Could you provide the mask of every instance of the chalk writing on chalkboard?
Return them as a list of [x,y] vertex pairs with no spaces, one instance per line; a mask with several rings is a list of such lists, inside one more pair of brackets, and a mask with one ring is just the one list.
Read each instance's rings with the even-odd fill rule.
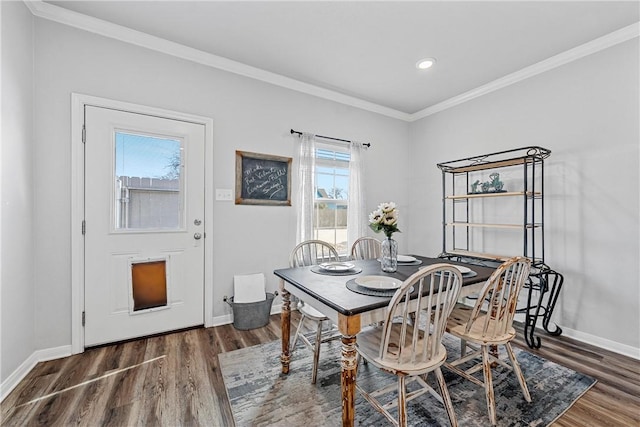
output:
[[236,151],[236,204],[291,205],[291,177],[290,172],[292,158],[239,151]]

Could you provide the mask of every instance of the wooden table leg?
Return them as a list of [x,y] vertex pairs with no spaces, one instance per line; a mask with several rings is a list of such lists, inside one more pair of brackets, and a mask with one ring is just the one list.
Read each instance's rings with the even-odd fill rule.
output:
[[284,286],[281,282],[280,288],[283,301],[281,313],[281,334],[282,352],[281,356],[282,374],[289,374],[290,354],[290,319],[291,315],[290,300],[290,293],[284,289]]
[[355,418],[356,383],[357,365],[356,338],[357,333],[361,330],[361,320],[360,315],[345,316],[340,314],[338,317],[338,327],[342,335],[341,364],[341,386],[342,408],[342,425],[345,427],[353,427]]
[[357,360],[355,347],[356,339],[356,335],[342,335],[341,365],[342,407],[342,423],[343,427],[353,427],[355,418],[356,382],[357,366]]

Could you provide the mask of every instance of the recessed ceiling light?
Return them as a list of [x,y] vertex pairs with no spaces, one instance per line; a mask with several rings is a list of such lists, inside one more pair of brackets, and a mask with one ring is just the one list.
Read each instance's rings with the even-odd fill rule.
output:
[[426,58],[420,60],[416,63],[416,67],[421,70],[424,70],[430,68],[436,63],[436,59],[434,58]]

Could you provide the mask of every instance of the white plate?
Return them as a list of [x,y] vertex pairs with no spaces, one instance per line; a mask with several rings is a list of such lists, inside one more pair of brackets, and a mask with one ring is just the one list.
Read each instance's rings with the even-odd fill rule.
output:
[[324,270],[329,271],[333,271],[337,272],[346,271],[353,269],[355,266],[354,264],[345,262],[329,262],[325,263],[319,264],[319,267]]
[[363,276],[355,279],[355,281],[357,284],[366,288],[377,290],[387,290],[398,289],[402,285],[402,281],[391,277],[385,276]]
[[400,263],[409,263],[417,261],[417,260],[415,257],[406,255],[398,255],[397,257],[397,261]]
[[471,269],[466,267],[457,265],[454,265],[452,266],[459,270],[461,274],[463,274],[468,273],[472,271]]

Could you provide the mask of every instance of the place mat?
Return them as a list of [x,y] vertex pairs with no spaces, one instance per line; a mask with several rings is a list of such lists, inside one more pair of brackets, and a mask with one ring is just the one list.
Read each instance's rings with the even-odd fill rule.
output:
[[355,267],[349,270],[343,271],[334,271],[322,269],[317,265],[313,265],[310,270],[315,273],[324,275],[337,276],[343,276],[354,275],[362,272],[362,268],[358,267]]
[[[466,278],[471,278],[477,276],[478,274],[476,271],[472,270],[469,272],[465,273],[461,273],[463,279]],[[430,266],[424,266],[422,267],[418,268],[421,269],[429,267]],[[438,274],[440,273],[435,273]]]
[[[350,279],[352,280],[347,281],[346,285],[347,289],[357,293],[371,296],[386,297],[390,297],[394,295],[397,289],[382,290],[371,289],[360,285],[355,282],[355,279]],[[412,288],[410,292],[413,292],[413,286]]]
[[[416,260],[409,262],[397,262],[397,266],[413,266],[420,265],[424,262],[422,260],[416,259]],[[382,261],[378,257],[377,261],[380,262]]]
[[400,266],[412,266],[421,265],[423,261],[418,259],[415,260],[410,262],[399,262],[398,260],[397,265]]

